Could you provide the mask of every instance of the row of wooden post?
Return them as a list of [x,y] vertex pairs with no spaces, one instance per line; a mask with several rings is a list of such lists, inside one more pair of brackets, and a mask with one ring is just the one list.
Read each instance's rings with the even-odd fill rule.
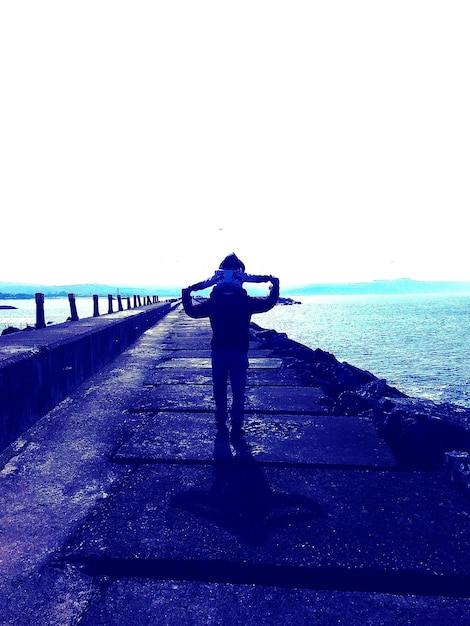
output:
[[[45,298],[43,293],[35,293],[36,309],[36,328],[38,329],[46,327],[44,308],[44,304]],[[136,308],[147,305],[159,303],[158,295],[148,296],[133,295],[133,308]],[[68,296],[70,308],[70,321],[79,321],[76,304],[75,294],[70,293]],[[93,317],[99,317],[99,295],[93,295]],[[113,305],[114,297],[110,293],[108,296],[108,314],[114,313]],[[117,294],[118,311],[123,311],[123,297]],[[127,310],[131,309],[131,295],[124,298],[127,302]]]

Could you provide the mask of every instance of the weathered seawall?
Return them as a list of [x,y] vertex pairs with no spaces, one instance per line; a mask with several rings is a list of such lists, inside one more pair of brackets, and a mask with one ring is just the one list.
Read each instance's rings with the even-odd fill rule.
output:
[[108,363],[135,341],[144,332],[169,312],[174,305],[170,303],[160,303],[141,308],[83,320],[54,325],[44,329],[12,334],[0,338],[0,450],[5,448],[38,419],[43,416],[70,394],[84,381]]

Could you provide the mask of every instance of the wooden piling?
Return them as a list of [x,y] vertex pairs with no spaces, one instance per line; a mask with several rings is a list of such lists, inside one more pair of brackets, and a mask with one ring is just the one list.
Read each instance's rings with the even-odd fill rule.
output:
[[99,317],[99,297],[96,293],[94,296],[93,294],[93,317]]
[[113,312],[113,296],[110,294],[108,294],[108,314],[114,313]]
[[78,321],[79,319],[76,305],[75,294],[69,292],[68,296],[70,307],[71,314],[70,316],[70,320],[73,321]]
[[46,327],[44,311],[44,293],[35,293],[36,311],[36,328],[41,329]]

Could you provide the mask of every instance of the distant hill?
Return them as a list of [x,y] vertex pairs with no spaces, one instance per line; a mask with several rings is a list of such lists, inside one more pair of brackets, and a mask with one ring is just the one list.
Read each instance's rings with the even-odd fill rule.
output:
[[[378,280],[366,283],[339,283],[315,284],[283,287],[281,282],[281,291],[283,296],[332,295],[365,295],[420,294],[470,294],[470,282],[418,281],[406,278],[395,280]],[[68,293],[73,293],[77,296],[90,296],[94,294],[105,297],[109,294],[127,296],[137,295],[146,296],[159,295],[163,297],[173,297],[181,295],[181,287],[171,287],[149,286],[144,287],[91,284],[66,285],[54,286],[0,282],[0,298],[32,298],[36,292],[44,293],[46,297],[66,297]],[[250,291],[257,295],[257,291],[250,286]],[[260,296],[266,291],[259,289]]]
[[297,287],[289,287],[282,290],[283,294],[300,295],[371,295],[416,294],[470,294],[470,282],[419,281],[405,278],[394,280],[377,280],[369,283],[319,284],[304,285]]
[[139,295],[143,296],[150,295],[172,296],[180,294],[180,288],[161,288],[157,286],[138,287],[134,286],[118,286],[95,284],[61,285],[55,286],[36,284],[26,284],[6,282],[0,282],[0,298],[29,298],[34,296],[37,292],[44,293],[46,297],[66,297],[70,292],[78,296],[90,296],[94,294],[101,296],[106,296],[109,294],[126,296]]

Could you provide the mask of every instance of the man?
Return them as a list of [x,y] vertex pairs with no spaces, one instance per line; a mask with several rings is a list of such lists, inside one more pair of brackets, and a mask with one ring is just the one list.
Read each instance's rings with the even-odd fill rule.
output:
[[[182,290],[182,299],[184,310],[190,317],[197,318],[209,317],[212,329],[212,373],[214,397],[216,409],[216,422],[218,426],[225,427],[228,419],[227,402],[227,385],[229,376],[232,390],[232,403],[230,415],[232,437],[237,438],[243,436],[244,407],[247,367],[248,369],[249,328],[252,314],[265,312],[273,308],[279,298],[279,279],[271,276],[256,276],[245,274],[245,266],[234,253],[225,258],[212,278]],[[272,282],[270,293],[267,297],[250,297],[242,286],[244,282]],[[215,285],[208,299],[198,304],[192,303],[191,292]]]

